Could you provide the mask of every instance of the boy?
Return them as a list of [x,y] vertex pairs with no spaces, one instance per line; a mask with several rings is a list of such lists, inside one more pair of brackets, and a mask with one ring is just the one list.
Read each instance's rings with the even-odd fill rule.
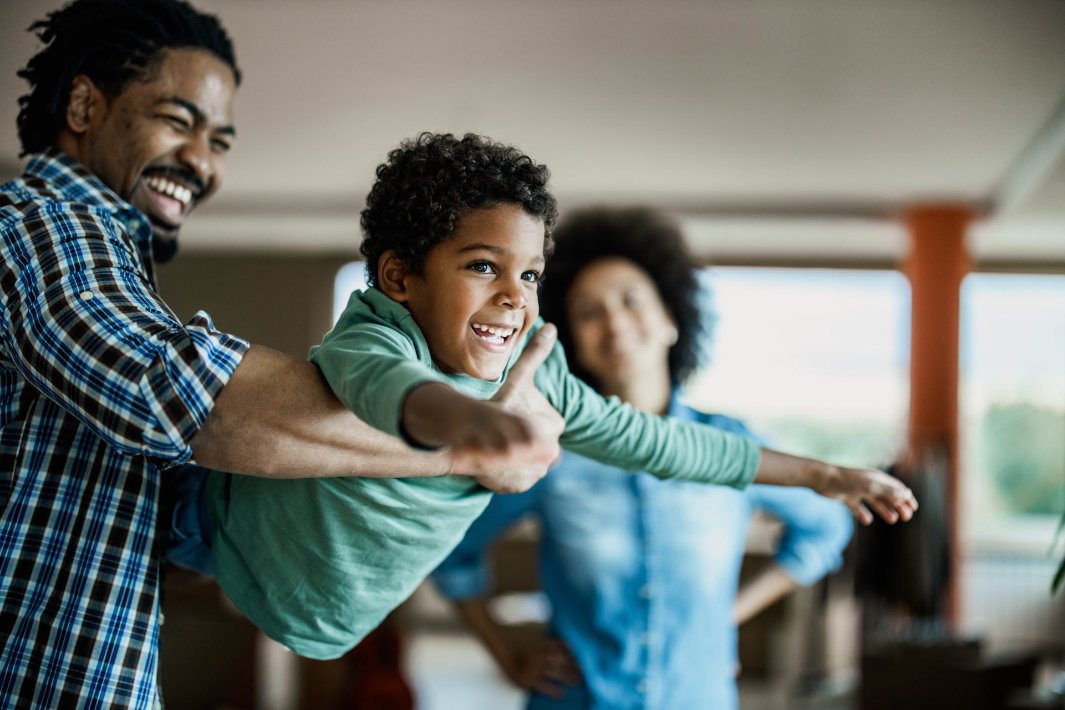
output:
[[[547,170],[516,150],[478,137],[424,134],[394,150],[380,168],[362,215],[370,289],[353,294],[344,315],[311,355],[340,399],[366,422],[420,446],[482,451],[536,443],[535,426],[489,402],[538,319],[537,288],[549,250],[557,204],[547,188]],[[489,493],[467,478],[267,480],[213,475],[206,488],[207,509],[214,526],[213,557],[220,584],[240,609],[269,635],[300,654],[316,658],[337,657],[356,644],[441,561],[487,504]],[[872,519],[863,500],[890,522],[910,517],[917,504],[906,486],[880,472],[846,469],[759,449],[755,443],[706,427],[650,416],[614,400],[605,400],[570,374],[558,346],[536,374],[536,386],[567,422],[561,445],[606,463],[661,476],[744,487],[756,477],[760,482],[809,486],[845,501],[862,520]]]

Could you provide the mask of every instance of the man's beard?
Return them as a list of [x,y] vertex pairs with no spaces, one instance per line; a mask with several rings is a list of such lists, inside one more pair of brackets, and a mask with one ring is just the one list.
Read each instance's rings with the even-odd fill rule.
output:
[[151,243],[153,260],[158,264],[164,264],[172,260],[178,252],[178,230],[173,227],[153,223],[153,235]]

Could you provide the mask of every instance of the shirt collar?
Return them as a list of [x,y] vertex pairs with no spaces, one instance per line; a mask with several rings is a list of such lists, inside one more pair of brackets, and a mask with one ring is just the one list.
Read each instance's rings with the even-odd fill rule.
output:
[[694,416],[692,410],[681,402],[681,391],[679,387],[674,386],[671,391],[668,409],[666,415],[667,417],[683,420],[693,420]]
[[97,176],[76,160],[61,150],[53,148],[43,153],[34,154],[27,163],[24,173],[26,177],[39,179],[49,184],[61,200],[80,203],[111,212],[129,228],[143,248],[150,247],[153,230],[146,216],[120,197]]

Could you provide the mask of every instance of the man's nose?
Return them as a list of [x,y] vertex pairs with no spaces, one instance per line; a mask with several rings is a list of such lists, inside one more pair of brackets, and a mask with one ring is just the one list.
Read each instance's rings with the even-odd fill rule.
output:
[[179,161],[196,175],[201,182],[204,190],[208,191],[214,183],[218,169],[215,163],[216,157],[211,150],[208,138],[198,134],[189,138],[182,146],[178,154]]

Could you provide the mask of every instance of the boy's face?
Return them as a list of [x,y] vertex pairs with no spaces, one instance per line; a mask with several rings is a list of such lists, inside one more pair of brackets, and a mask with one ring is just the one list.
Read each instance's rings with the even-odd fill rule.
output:
[[426,255],[421,275],[407,275],[404,301],[425,336],[436,363],[446,372],[461,373],[484,380],[494,380],[500,377],[511,354],[538,316],[539,310],[537,288],[545,262],[543,254],[545,230],[542,220],[527,213],[517,204],[473,210],[461,217],[454,232]]

